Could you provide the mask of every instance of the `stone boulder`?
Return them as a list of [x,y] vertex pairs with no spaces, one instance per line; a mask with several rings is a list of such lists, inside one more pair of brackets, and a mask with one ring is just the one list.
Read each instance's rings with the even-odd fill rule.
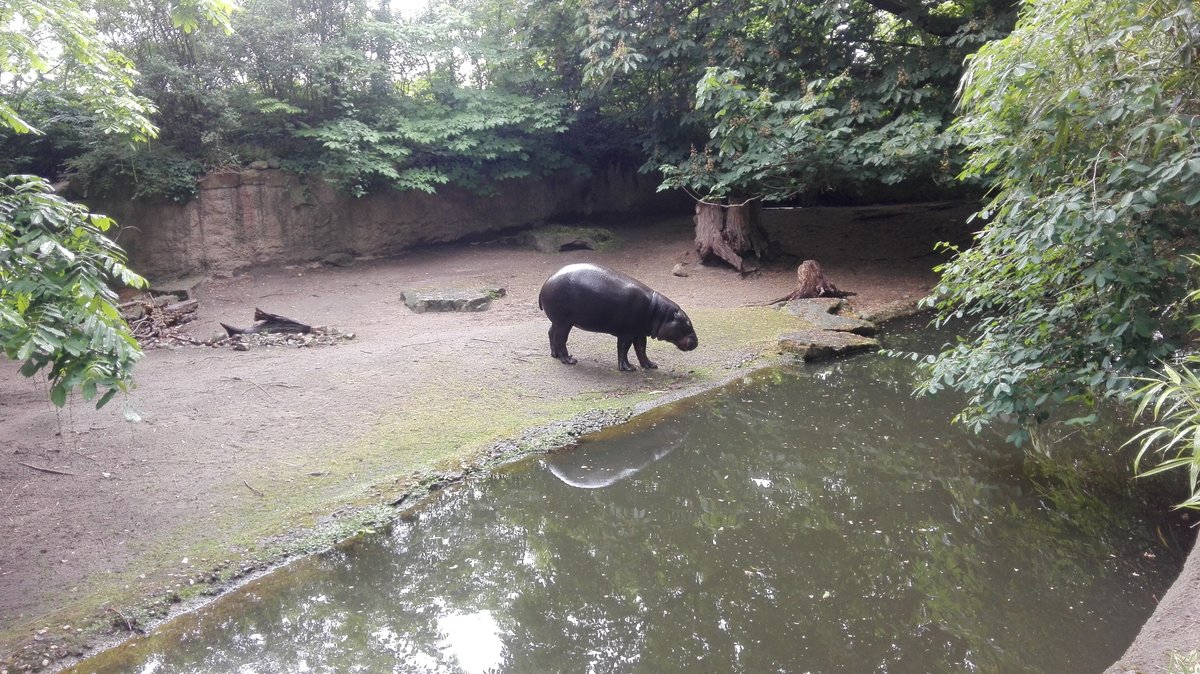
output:
[[475,289],[443,288],[424,288],[403,290],[401,298],[409,309],[416,313],[435,312],[475,312],[489,309],[493,300],[504,296],[506,292],[503,287],[491,286],[485,288]]
[[845,301],[839,298],[812,298],[792,300],[781,308],[786,311],[821,330],[852,333],[868,337],[875,335],[878,331],[877,326],[870,322],[853,317],[837,314],[845,305]]
[[609,230],[604,228],[557,225],[546,225],[522,233],[518,238],[520,244],[531,246],[543,253],[555,253],[571,250],[610,250],[619,246],[619,239]]
[[855,353],[874,351],[880,349],[880,344],[876,339],[851,333],[826,330],[804,330],[780,335],[779,347],[782,352],[793,354],[807,362],[826,360]]
[[793,354],[807,362],[825,360],[855,353],[878,350],[881,344],[871,336],[877,334],[877,328],[873,323],[849,316],[843,316],[836,313],[845,306],[845,301],[839,298],[813,298],[792,300],[781,308],[803,321],[803,329],[781,335],[778,346],[782,352]]

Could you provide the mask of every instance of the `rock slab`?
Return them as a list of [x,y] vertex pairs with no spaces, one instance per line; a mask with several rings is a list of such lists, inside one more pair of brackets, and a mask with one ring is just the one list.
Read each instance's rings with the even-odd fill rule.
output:
[[873,323],[849,316],[842,316],[835,313],[843,308],[845,301],[839,298],[814,298],[790,301],[782,309],[799,318],[805,325],[803,329],[781,335],[779,339],[779,347],[782,352],[793,354],[807,362],[824,360],[856,353],[879,350],[881,344],[871,336],[877,334],[877,328]]
[[846,302],[839,298],[813,298],[793,300],[784,305],[783,309],[816,328],[825,331],[846,332],[868,337],[877,334],[878,329],[875,324],[855,317],[843,316],[838,314]]
[[506,292],[503,287],[491,286],[478,289],[434,288],[411,289],[401,292],[401,298],[409,309],[416,313],[435,312],[475,312],[489,309],[493,300],[504,296]]
[[853,333],[824,330],[806,330],[782,334],[779,339],[779,347],[781,351],[793,354],[807,362],[826,360],[855,353],[874,351],[880,349],[880,344],[876,339],[862,336]]
[[546,225],[523,233],[519,239],[522,243],[533,247],[542,253],[556,253],[569,250],[608,250],[619,246],[618,238],[609,230],[604,228],[560,225]]

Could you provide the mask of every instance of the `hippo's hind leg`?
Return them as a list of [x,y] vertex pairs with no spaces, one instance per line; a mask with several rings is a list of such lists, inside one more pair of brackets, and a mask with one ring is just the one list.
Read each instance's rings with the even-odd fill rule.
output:
[[551,349],[551,355],[566,364],[576,364],[577,360],[570,355],[567,349],[566,342],[573,325],[569,323],[564,324],[552,323],[549,332],[549,338]]
[[628,359],[629,348],[633,345],[633,341],[622,337],[618,337],[617,349],[618,361],[618,367],[620,371],[635,371],[636,369],[631,364]]
[[642,367],[648,369],[657,369],[657,364],[650,360],[646,354],[647,336],[638,336],[633,341],[633,346],[637,357]]

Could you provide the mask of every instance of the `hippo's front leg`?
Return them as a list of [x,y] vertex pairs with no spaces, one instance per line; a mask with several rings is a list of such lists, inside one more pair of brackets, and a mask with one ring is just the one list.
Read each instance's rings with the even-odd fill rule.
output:
[[618,360],[618,366],[620,371],[636,371],[629,361],[628,356],[629,349],[633,345],[633,341],[618,336],[617,350]]
[[657,364],[650,360],[646,354],[647,336],[639,336],[633,340],[633,346],[637,357],[642,367],[648,369],[657,369]]

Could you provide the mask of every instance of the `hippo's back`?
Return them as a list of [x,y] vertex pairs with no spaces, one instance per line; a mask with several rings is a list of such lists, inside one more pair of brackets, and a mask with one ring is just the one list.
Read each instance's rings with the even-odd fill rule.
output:
[[620,334],[636,328],[640,331],[646,321],[654,291],[642,283],[618,271],[590,263],[575,263],[563,267],[544,283],[539,294],[539,306],[554,323],[569,323],[585,330]]

